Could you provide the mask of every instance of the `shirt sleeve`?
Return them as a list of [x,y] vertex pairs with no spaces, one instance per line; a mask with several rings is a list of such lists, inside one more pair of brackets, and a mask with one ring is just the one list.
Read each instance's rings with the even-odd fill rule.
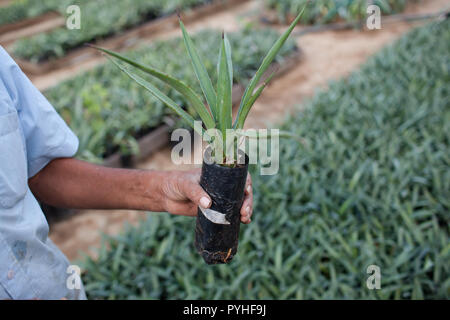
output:
[[36,174],[52,160],[56,158],[69,157],[74,156],[78,148],[78,139],[48,101],[30,81],[4,49],[0,45],[0,77],[18,114],[20,125],[22,129],[26,146],[28,170],[28,177],[30,178]]

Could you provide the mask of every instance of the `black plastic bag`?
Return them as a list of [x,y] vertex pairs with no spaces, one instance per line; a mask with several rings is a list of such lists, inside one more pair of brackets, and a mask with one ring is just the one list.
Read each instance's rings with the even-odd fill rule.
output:
[[[204,159],[203,163],[200,184],[204,190],[208,193],[212,200],[211,210],[206,211],[199,208],[197,218],[196,224],[195,247],[207,264],[229,263],[237,252],[240,226],[240,211],[244,198],[244,191],[248,170],[248,157],[242,153],[240,157],[245,157],[245,164],[229,167],[216,164],[209,164]],[[206,152],[204,157],[208,157],[208,152]]]

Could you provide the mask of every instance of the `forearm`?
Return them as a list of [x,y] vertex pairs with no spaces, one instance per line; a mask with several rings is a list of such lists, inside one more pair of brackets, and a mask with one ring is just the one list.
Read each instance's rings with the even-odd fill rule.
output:
[[[168,172],[130,169],[118,169],[108,168],[69,158],[65,158],[52,161],[28,182],[31,190],[37,199],[47,204],[58,207],[82,209],[123,209],[153,211],[166,211],[174,214],[192,216],[197,216],[198,207],[209,208],[212,203],[211,199],[199,184],[201,169],[196,169],[185,171],[172,171]],[[247,178],[246,194],[241,211],[241,221],[249,224],[252,212],[253,199],[250,174]]]
[[35,176],[29,180],[29,186],[35,196],[44,203],[58,207],[84,209],[127,209],[157,211],[164,211],[164,204],[161,187],[161,183],[169,173],[153,171],[119,169],[102,167],[74,159],[68,158],[66,159],[56,159],[51,162]]

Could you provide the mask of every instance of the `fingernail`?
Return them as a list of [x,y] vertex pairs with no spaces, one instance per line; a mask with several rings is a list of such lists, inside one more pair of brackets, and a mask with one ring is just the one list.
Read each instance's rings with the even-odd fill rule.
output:
[[200,200],[200,204],[204,209],[205,207],[205,209],[209,207],[210,203],[210,199],[209,199],[206,197],[202,197]]
[[247,192],[250,193],[251,191],[251,185],[248,185],[247,188]]
[[250,212],[250,206],[247,206],[245,210],[247,214],[247,216]]

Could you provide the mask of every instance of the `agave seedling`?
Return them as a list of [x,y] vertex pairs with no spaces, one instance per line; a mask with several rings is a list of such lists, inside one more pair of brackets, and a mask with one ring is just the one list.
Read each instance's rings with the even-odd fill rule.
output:
[[[214,130],[220,134],[214,136],[216,145],[212,147],[215,161],[211,161],[211,156],[203,162],[200,184],[211,197],[213,201],[210,209],[199,209],[197,220],[196,235],[196,247],[208,264],[230,262],[237,250],[238,238],[240,224],[239,217],[244,195],[244,188],[248,171],[248,158],[244,153],[241,158],[246,158],[243,165],[237,165],[239,156],[237,151],[230,164],[226,156],[229,146],[236,146],[235,135],[230,143],[227,130],[234,129],[243,129],[247,117],[252,107],[272,78],[273,74],[261,84],[262,78],[300,19],[306,6],[271,48],[254,76],[249,83],[242,97],[237,115],[233,122],[232,113],[232,92],[233,80],[232,49],[225,33],[223,33],[217,68],[217,83],[215,87],[181,19],[180,24],[186,48],[205,99],[206,105],[194,90],[181,81],[150,66],[143,65],[117,53],[103,48],[96,48],[115,58],[110,60],[132,79],[173,110],[203,137],[209,137],[207,133]],[[182,94],[197,113],[204,126],[195,126],[195,119],[181,107],[152,84],[135,73],[126,68],[116,60],[124,62],[162,81]],[[219,149],[217,145],[228,147]]]

